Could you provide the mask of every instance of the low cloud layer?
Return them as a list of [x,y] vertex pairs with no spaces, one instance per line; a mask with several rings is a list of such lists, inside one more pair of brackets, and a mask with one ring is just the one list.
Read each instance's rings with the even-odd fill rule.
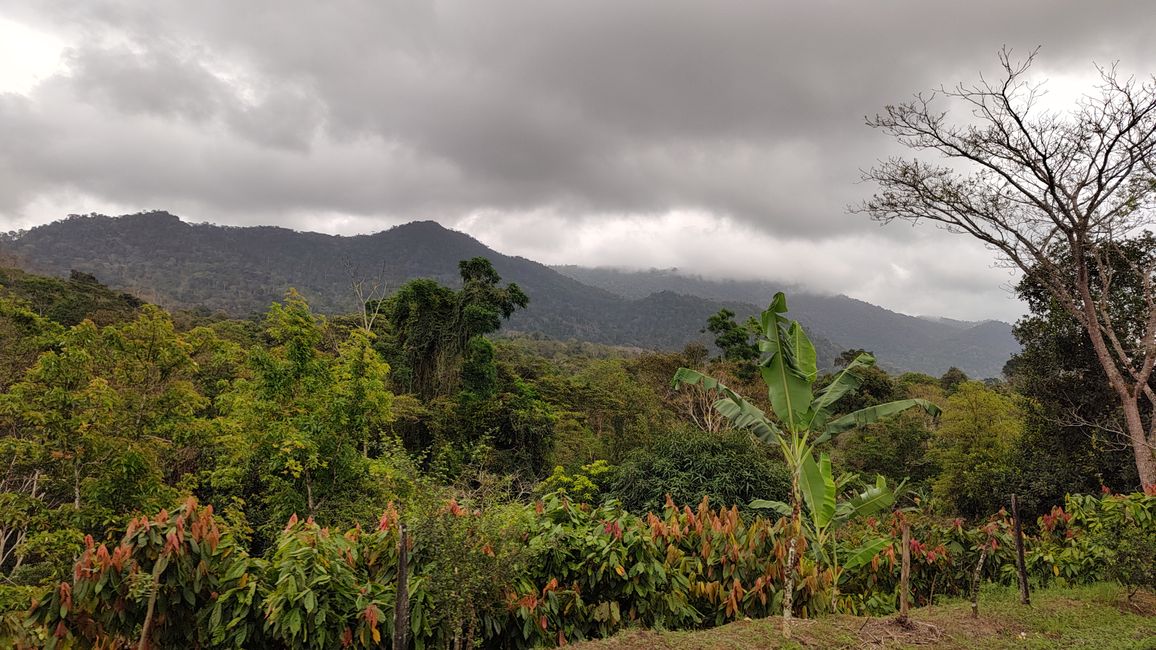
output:
[[901,311],[971,318],[1014,318],[1022,308],[1006,294],[1009,277],[982,248],[931,230],[879,226],[844,209],[872,189],[857,183],[858,170],[895,151],[893,145],[863,125],[863,116],[923,89],[992,72],[996,50],[1006,44],[1022,52],[1043,45],[1037,72],[1071,91],[1093,73],[1092,62],[1120,61],[1123,68],[1147,75],[1156,59],[1149,4],[1137,1],[1104,7],[1086,2],[862,3],[639,2],[384,2],[377,0],[232,2],[0,1],[0,33],[28,56],[0,58],[0,230],[35,225],[73,213],[166,209],[193,221],[275,225],[340,233],[369,232],[414,219],[434,219],[477,236],[501,251],[556,263],[678,267],[707,274],[767,278],[860,297]]

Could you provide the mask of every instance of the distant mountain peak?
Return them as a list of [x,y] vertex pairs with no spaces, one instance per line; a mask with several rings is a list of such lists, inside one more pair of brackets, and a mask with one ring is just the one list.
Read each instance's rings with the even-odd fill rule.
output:
[[450,232],[458,232],[445,227],[437,221],[429,220],[417,220],[395,226],[384,232],[396,231],[397,232],[437,232],[441,233]]

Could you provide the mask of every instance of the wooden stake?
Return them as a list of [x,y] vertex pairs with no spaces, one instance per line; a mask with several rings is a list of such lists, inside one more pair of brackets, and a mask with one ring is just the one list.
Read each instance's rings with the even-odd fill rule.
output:
[[980,556],[973,573],[972,582],[972,619],[978,618],[978,607],[979,585],[983,566],[985,562],[990,543],[990,537],[984,544]]
[[401,523],[399,530],[399,555],[393,638],[393,649],[404,650],[407,646],[407,637],[409,629],[410,619],[408,585],[408,549],[407,528],[405,523]]
[[1022,531],[1021,522],[1019,514],[1017,496],[1012,493],[1011,501],[1017,559],[1017,567],[1020,595],[1020,600],[1022,605],[1030,605],[1030,599]]
[[900,603],[900,612],[899,619],[901,623],[906,624],[908,621],[908,617],[910,594],[910,556],[911,542],[910,527],[908,522],[905,519],[902,523],[902,553]]

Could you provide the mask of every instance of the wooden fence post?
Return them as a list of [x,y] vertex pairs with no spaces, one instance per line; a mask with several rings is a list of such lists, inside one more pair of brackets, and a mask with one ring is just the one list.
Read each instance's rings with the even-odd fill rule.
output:
[[972,579],[972,619],[978,618],[978,604],[980,580],[982,571],[991,542],[990,537],[984,544],[978,561],[975,568]]
[[910,525],[905,519],[902,523],[902,552],[900,600],[900,608],[899,621],[905,625],[908,621],[908,616],[910,596],[910,562],[911,542]]
[[407,528],[405,523],[401,523],[399,527],[399,555],[394,619],[393,646],[394,650],[404,650],[407,646],[408,635],[410,620],[408,582],[408,545]]
[[1025,561],[1025,556],[1021,522],[1019,514],[1017,496],[1014,494],[1011,495],[1011,502],[1017,560],[1017,567],[1020,595],[1020,600],[1022,605],[1030,605],[1029,587]]

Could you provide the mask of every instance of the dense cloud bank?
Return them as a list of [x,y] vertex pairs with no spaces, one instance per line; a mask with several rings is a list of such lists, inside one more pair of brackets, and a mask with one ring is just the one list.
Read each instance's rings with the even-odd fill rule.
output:
[[859,171],[895,149],[863,125],[863,116],[926,88],[992,71],[997,48],[1044,46],[1038,71],[1062,89],[1079,85],[1097,60],[1143,71],[1156,57],[1146,29],[1151,9],[1141,1],[1112,6],[1110,14],[1094,3],[887,3],[799,3],[796,7],[740,2],[537,3],[307,2],[25,2],[0,0],[0,17],[59,43],[59,63],[35,85],[0,94],[0,230],[48,221],[70,212],[166,209],[192,219],[237,224],[267,223],[332,232],[367,232],[426,217],[477,235],[496,248],[556,263],[680,266],[711,274],[778,278],[848,293],[906,311],[969,317],[1013,317],[1019,307],[1000,292],[1008,277],[981,248],[921,230],[878,227],[844,208],[871,189],[856,183]]

